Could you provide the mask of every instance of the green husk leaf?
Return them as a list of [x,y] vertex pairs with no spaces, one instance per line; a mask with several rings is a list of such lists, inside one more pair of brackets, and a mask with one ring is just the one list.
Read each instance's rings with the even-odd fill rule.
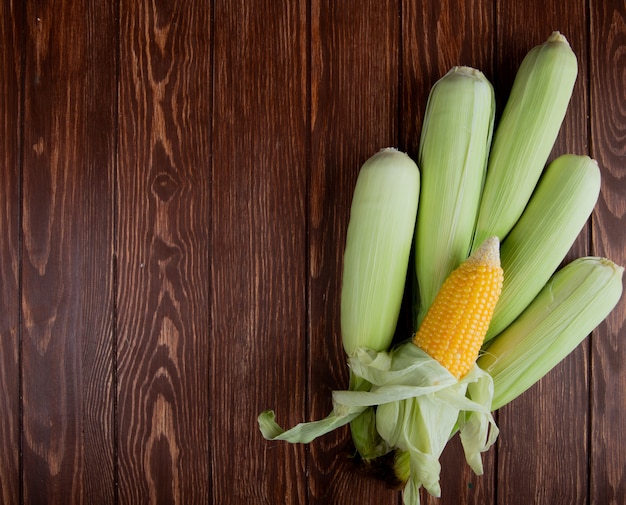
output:
[[[378,431],[389,446],[408,453],[409,470],[403,497],[407,504],[419,503],[419,487],[423,486],[434,496],[440,495],[439,480],[440,466],[438,460],[451,435],[458,429],[465,452],[467,462],[477,474],[482,473],[481,453],[487,450],[496,440],[498,433],[491,411],[491,398],[493,394],[493,385],[490,375],[476,366],[458,382],[447,370],[412,343],[406,343],[389,353],[375,353],[362,349],[351,357],[350,365],[353,372],[366,377],[374,385],[369,393],[363,393],[356,399],[358,403],[377,402],[376,423]],[[334,394],[334,400],[353,404],[340,391]]]
[[300,423],[288,430],[282,429],[275,421],[275,413],[271,410],[267,410],[261,413],[258,418],[259,427],[262,434],[267,440],[280,440],[292,443],[309,443],[315,439],[349,423],[365,410],[365,407],[355,407],[348,409],[342,408],[339,405],[332,413],[322,420],[305,423]]

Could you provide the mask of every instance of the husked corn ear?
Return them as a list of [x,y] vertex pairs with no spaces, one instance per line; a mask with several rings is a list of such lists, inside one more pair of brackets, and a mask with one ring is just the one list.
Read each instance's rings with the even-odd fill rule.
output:
[[527,203],[551,152],[566,112],[577,75],[577,59],[565,37],[555,31],[545,43],[532,49],[525,57],[517,73],[510,95],[495,132],[487,170],[487,174],[477,222],[473,248],[478,247],[486,237],[495,235],[503,240],[520,216]]
[[492,375],[494,386],[493,410],[497,410],[520,395],[538,381],[566,356],[598,325],[602,322],[615,306],[621,297],[623,268],[604,258],[584,257],[572,262],[557,272],[520,316],[493,340],[478,360],[478,366]]
[[502,267],[505,273],[502,292],[495,310],[485,341],[489,341],[516,319],[540,291],[561,263],[592,212],[600,192],[600,171],[595,161],[586,156],[568,154],[559,157],[548,166],[520,219],[502,243],[500,253]]
[[451,372],[457,378],[464,376],[475,363],[502,287],[503,275],[499,257],[499,242],[497,237],[491,237],[479,248],[447,278],[413,339],[414,343]]
[[388,148],[380,151],[365,162],[359,173],[353,195],[345,248],[341,297],[341,330],[344,349],[349,356],[358,346],[378,351],[387,350],[394,334],[402,300],[415,224],[419,195],[419,170],[409,156],[394,149]]
[[492,135],[495,106],[493,88],[482,72],[470,67],[454,67],[435,84],[430,93],[425,113],[419,149],[418,164],[421,174],[422,191],[416,231],[416,270],[419,288],[419,312],[417,319],[418,326],[446,278],[469,254]]

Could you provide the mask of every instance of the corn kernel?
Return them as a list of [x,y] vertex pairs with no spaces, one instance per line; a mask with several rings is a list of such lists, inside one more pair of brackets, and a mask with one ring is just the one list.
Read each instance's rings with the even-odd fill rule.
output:
[[476,360],[502,288],[503,276],[499,255],[499,240],[495,236],[484,242],[482,246],[455,270],[447,278],[412,341],[450,371],[455,377],[460,378],[470,370]]

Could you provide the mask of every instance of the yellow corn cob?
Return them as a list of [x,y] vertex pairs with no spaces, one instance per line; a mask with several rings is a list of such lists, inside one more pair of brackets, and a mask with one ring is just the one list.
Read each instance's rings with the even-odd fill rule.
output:
[[486,240],[470,257],[451,273],[442,286],[413,340],[414,344],[421,348],[458,378],[463,377],[471,368],[476,360],[502,288],[503,276],[499,255],[499,241],[496,236]]

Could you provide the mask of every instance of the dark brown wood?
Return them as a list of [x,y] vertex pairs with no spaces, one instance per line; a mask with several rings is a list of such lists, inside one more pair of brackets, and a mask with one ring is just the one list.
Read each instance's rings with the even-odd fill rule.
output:
[[256,419],[261,410],[274,409],[279,422],[287,428],[306,419],[307,330],[306,271],[307,256],[306,221],[307,171],[307,10],[305,2],[245,1],[220,0],[215,2],[214,65],[211,237],[212,321],[210,367],[212,491],[213,503],[271,504],[277,502],[306,504],[307,488],[305,447],[263,440]]
[[23,19],[23,8],[3,1],[0,5],[0,102],[0,209],[0,303],[0,416],[2,422],[0,434],[0,503],[20,503],[20,440],[21,434],[20,367],[21,357],[20,353],[19,270],[20,259],[19,230],[20,199],[19,192],[20,156],[20,129],[23,93],[21,89],[22,62],[20,48],[22,44],[21,36]]
[[[498,446],[497,503],[586,503],[588,490],[587,472],[588,448],[587,432],[588,392],[588,343],[584,342],[536,385],[519,398],[499,411],[498,420],[501,433]],[[557,30],[566,36],[578,58],[579,73],[568,111],[549,161],[564,153],[588,154],[587,101],[587,66],[586,31],[587,21],[585,1],[565,3],[548,1],[539,10],[524,2],[497,2],[497,46],[496,59],[498,94],[498,102],[503,107],[517,70],[525,54],[534,46],[544,42],[553,31]],[[588,253],[588,231],[583,230],[566,261]]]
[[[593,220],[593,253],[610,258],[622,266],[626,265],[625,203],[626,145],[624,134],[626,127],[626,93],[624,85],[626,34],[626,7],[622,1],[590,1],[590,87],[591,149],[601,168],[603,177],[601,196]],[[623,300],[592,337],[591,368],[592,373],[590,427],[591,438],[590,471],[590,503],[616,505],[623,502],[626,495],[626,430],[624,422],[624,413],[626,409],[626,350],[624,344],[626,312]]]
[[[397,146],[416,158],[422,119],[431,85],[455,64],[480,68],[495,86],[499,115],[523,55],[557,29],[566,35],[579,59],[579,76],[566,120],[550,159],[568,151],[596,157],[603,174],[602,192],[592,220],[565,259],[596,253],[626,266],[624,222],[626,9],[622,0],[417,2],[410,0],[359,1],[297,0],[131,1],[5,0],[0,6],[0,235],[0,504],[157,503],[340,505],[401,502],[401,495],[357,464],[347,427],[304,446],[263,440],[257,425],[258,412],[273,407],[282,426],[321,418],[331,410],[331,391],[349,385],[339,321],[342,260],[352,192],[361,163],[383,146]],[[623,299],[607,321],[541,382],[498,413],[500,441],[484,458],[485,475],[473,476],[456,438],[442,455],[441,499],[421,495],[427,505],[560,503],[621,504],[626,496],[625,357],[622,343],[626,306]],[[403,337],[412,330],[407,304],[397,333]]]
[[23,133],[21,289],[22,331],[22,399],[23,501],[29,503],[103,503],[114,500],[114,410],[112,354],[113,281],[112,268],[113,221],[112,216],[115,85],[115,39],[102,37],[99,30],[112,28],[113,12],[107,5],[91,6],[84,2],[49,1],[27,4],[25,13],[24,76],[24,126]]
[[465,2],[446,1],[423,4],[419,2],[404,0],[402,4],[402,72],[401,76],[402,98],[400,124],[403,146],[412,157],[417,158],[422,122],[430,89],[438,79],[454,66],[460,65],[471,66],[482,71],[489,80],[493,81],[493,64],[495,35],[493,2],[482,0],[473,0]]
[[119,503],[209,503],[211,490],[209,465],[211,399],[207,386],[211,340],[210,330],[211,200],[210,190],[211,12],[202,2],[146,2],[120,1],[120,77],[117,230],[117,368]]
[[[320,419],[332,410],[330,390],[348,388],[348,370],[341,340],[340,317],[341,274],[346,231],[352,194],[360,166],[381,148],[398,146],[399,54],[400,46],[399,1],[361,1],[335,2],[331,0],[311,2],[311,157],[309,203],[310,296],[309,309],[309,379],[311,419]],[[364,469],[355,460],[348,426],[313,442],[310,448],[309,468],[310,482],[310,504],[394,503],[399,495],[381,480],[363,474]]]
[[110,35],[117,33],[117,13],[113,1],[83,5],[82,11],[73,14],[74,18],[81,18],[86,36],[84,47],[85,69],[83,89],[87,89],[83,130],[80,134],[85,137],[83,169],[85,173],[79,191],[80,207],[84,209],[80,223],[81,234],[76,240],[81,245],[82,279],[76,298],[83,303],[83,312],[76,323],[83,335],[81,380],[83,413],[82,424],[82,437],[84,446],[83,501],[93,503],[110,503],[115,500],[116,488],[115,392],[116,372],[114,366],[115,341],[114,316],[115,305],[114,288],[114,254],[112,245],[115,239],[114,210],[116,144],[117,73],[111,70],[118,65],[117,38]]

